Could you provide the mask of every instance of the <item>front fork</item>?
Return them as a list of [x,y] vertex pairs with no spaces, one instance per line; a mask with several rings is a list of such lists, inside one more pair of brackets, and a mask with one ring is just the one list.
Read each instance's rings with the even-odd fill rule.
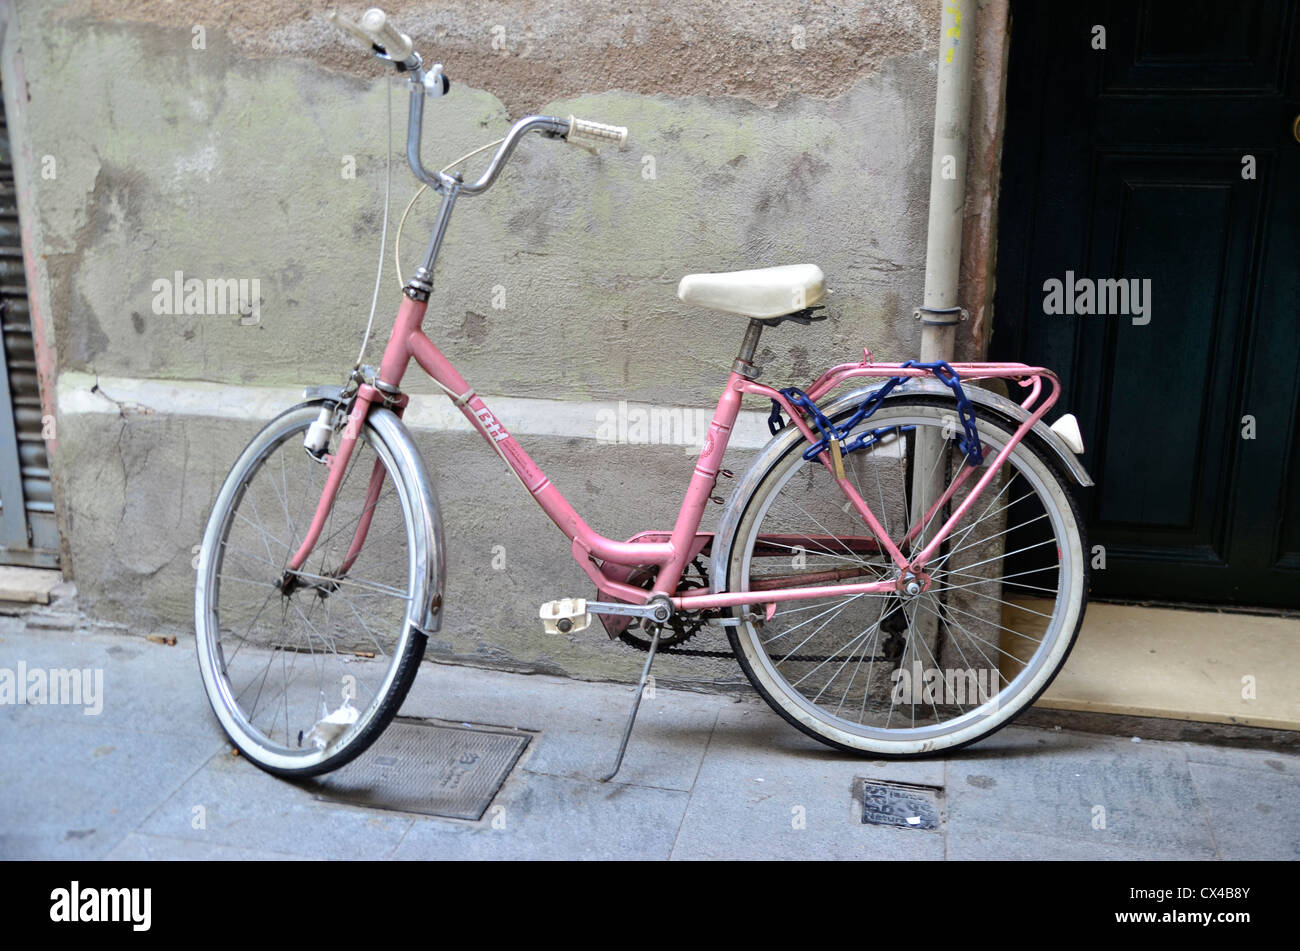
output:
[[[342,402],[323,407],[321,417],[309,429],[304,442],[305,451],[328,466],[329,473],[310,525],[301,545],[288,562],[286,575],[300,571],[320,539],[369,412],[374,402],[381,402],[400,416],[409,401],[405,394],[384,394],[363,376],[354,372],[354,379],[340,394]],[[339,576],[346,574],[355,562],[364,545],[385,477],[383,460],[376,457],[370,478],[364,506],[347,553],[335,572]],[[346,408],[347,416],[337,450],[331,454],[328,447],[336,430],[334,420],[340,406]]]

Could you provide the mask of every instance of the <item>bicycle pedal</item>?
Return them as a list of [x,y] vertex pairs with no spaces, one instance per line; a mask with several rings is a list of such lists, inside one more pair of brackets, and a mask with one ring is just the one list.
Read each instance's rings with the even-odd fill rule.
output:
[[546,633],[571,633],[583,630],[591,624],[592,616],[587,610],[587,603],[585,599],[565,598],[548,602],[542,605],[539,612]]

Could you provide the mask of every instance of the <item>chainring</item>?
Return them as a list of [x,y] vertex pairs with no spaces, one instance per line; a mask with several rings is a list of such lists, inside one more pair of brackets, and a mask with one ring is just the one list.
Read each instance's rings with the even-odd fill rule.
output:
[[[703,611],[686,613],[674,613],[659,638],[659,649],[669,648],[683,643],[696,634],[703,627],[705,620]],[[679,590],[707,589],[709,585],[707,567],[697,557],[688,567],[679,585]],[[630,626],[619,633],[619,640],[641,651],[649,651],[651,640],[633,632]],[[638,586],[647,590],[653,590],[655,578],[652,574],[645,578]]]

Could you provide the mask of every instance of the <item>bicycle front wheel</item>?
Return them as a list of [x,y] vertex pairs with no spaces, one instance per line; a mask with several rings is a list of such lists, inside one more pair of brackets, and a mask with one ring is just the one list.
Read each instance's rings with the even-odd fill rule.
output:
[[[1066,660],[1082,620],[1087,588],[1086,546],[1078,510],[1064,482],[1033,436],[1017,444],[985,490],[974,499],[927,563],[928,588],[915,596],[899,590],[777,602],[769,619],[762,599],[732,613],[741,620],[730,631],[732,646],[748,678],[772,707],[796,727],[833,747],[885,757],[917,756],[952,750],[981,739],[1005,725],[1043,692]],[[842,585],[898,578],[899,571],[822,462],[802,458],[808,442],[799,440],[761,460],[730,542],[727,582],[730,591]],[[867,433],[863,448],[844,455],[845,475],[906,558],[919,553],[963,503],[1015,431],[1009,422],[991,413],[976,411],[984,462],[965,475],[967,458],[955,437],[962,432],[952,401],[918,396],[887,401],[845,441]]]
[[196,594],[196,641],[203,682],[214,711],[236,748],[260,767],[278,775],[311,776],[337,768],[363,752],[392,719],[410,687],[424,652],[422,584],[418,552],[429,558],[428,517],[397,452],[369,421],[361,430],[322,532],[307,561],[295,572],[286,568],[312,522],[330,468],[306,453],[302,437],[321,409],[319,403],[295,407],[268,424],[243,452],[220,490],[200,548]]

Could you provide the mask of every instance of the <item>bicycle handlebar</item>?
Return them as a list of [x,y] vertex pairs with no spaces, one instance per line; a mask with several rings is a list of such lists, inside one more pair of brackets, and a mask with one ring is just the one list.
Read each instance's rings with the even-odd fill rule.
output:
[[[359,24],[335,13],[328,16],[332,24],[361,42],[370,44],[376,55],[392,61],[399,70],[410,73],[411,91],[408,118],[407,160],[416,179],[440,192],[455,186],[461,193],[476,194],[485,191],[495,180],[524,134],[535,130],[549,138],[560,138],[592,151],[596,145],[609,144],[624,148],[628,135],[628,128],[571,117],[565,118],[535,115],[523,118],[513,125],[485,171],[475,183],[465,184],[456,177],[428,171],[422,164],[420,144],[422,135],[424,100],[426,95],[440,96],[450,87],[438,63],[427,74],[409,36],[400,32],[381,8],[371,8],[364,13]],[[426,76],[435,81],[431,87],[426,81]]]
[[407,62],[414,52],[412,42],[409,36],[397,30],[382,9],[375,7],[367,10],[362,16],[359,26],[360,30],[370,36],[378,46],[383,47],[388,56],[396,62]]
[[[571,115],[569,119],[569,126],[564,138],[573,143],[575,139],[585,139],[594,144],[614,144],[621,148],[626,145],[628,134],[628,128],[624,127],[601,123],[588,120],[579,119]],[[583,144],[579,141],[573,144]]]
[[568,130],[568,120],[548,116],[534,115],[519,120],[513,125],[482,175],[472,184],[460,184],[459,191],[463,194],[476,194],[485,191],[495,180],[521,139],[529,132],[538,132],[548,137],[562,137]]
[[327,18],[331,24],[341,31],[347,33],[367,47],[373,46],[374,42],[371,36],[362,30],[359,25],[345,17],[340,15],[336,11],[330,13]]

